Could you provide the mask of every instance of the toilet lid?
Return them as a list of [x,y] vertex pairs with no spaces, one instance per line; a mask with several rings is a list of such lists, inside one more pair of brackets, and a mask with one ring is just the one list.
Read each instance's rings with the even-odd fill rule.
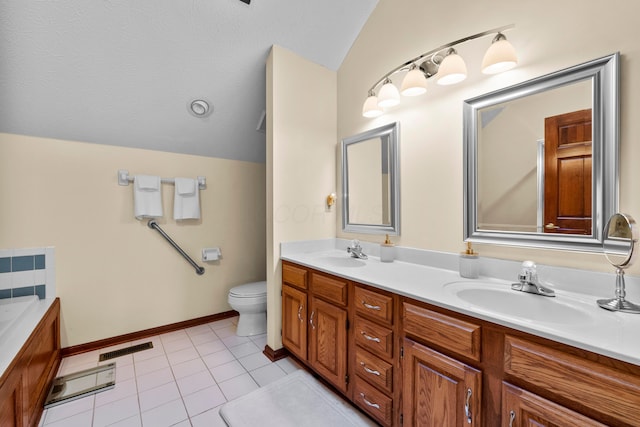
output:
[[241,298],[246,297],[253,297],[266,295],[266,281],[259,282],[255,282],[242,285],[234,287],[229,292],[229,294],[235,297]]

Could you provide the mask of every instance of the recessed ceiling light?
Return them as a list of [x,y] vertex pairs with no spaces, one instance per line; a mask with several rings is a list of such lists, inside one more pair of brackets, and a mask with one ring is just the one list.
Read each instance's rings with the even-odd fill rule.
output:
[[188,105],[188,111],[193,115],[199,118],[203,118],[209,116],[213,111],[213,106],[210,106],[209,102],[205,100],[201,99],[197,99],[192,101]]

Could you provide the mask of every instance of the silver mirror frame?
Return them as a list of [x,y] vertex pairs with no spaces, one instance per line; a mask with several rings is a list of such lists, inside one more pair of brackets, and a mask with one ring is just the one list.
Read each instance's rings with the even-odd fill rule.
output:
[[[342,139],[342,231],[347,232],[358,233],[400,235],[400,200],[399,167],[399,138],[400,126],[399,122],[395,122]],[[348,174],[349,170],[348,163],[347,149],[349,145],[378,137],[387,140],[389,144],[389,165],[390,187],[390,224],[365,224],[353,223],[349,221],[349,191]]]
[[[464,101],[463,108],[464,141],[463,145],[464,213],[464,239],[474,242],[514,246],[548,248],[566,250],[576,250],[588,252],[601,252],[604,239],[603,232],[605,221],[618,210],[619,172],[619,52],[524,82],[516,85]],[[546,91],[585,79],[593,79],[593,141],[592,232],[591,236],[551,234],[478,229],[477,194],[477,174],[478,142],[477,137],[478,113],[480,109]]]

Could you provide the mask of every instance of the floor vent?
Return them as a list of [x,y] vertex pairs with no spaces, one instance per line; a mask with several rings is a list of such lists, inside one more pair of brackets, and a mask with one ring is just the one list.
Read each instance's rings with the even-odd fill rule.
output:
[[149,349],[153,348],[152,341],[116,350],[101,354],[100,353],[99,360],[100,362],[108,360],[130,354]]

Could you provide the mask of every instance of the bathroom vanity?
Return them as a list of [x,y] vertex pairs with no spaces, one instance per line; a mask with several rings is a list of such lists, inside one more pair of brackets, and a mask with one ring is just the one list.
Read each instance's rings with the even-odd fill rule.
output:
[[[500,294],[509,283],[490,279],[460,281],[457,271],[405,262],[382,263],[374,256],[365,261],[351,258],[342,250],[306,250],[283,250],[282,262],[283,344],[290,352],[383,426],[415,425],[480,426],[578,425],[583,426],[639,426],[640,420],[640,344],[628,342],[640,320],[628,314],[608,312],[597,307],[593,297],[582,296],[580,302],[564,305],[571,295],[559,289],[557,299],[515,292]],[[461,291],[478,288],[508,304],[515,314],[505,315],[463,300]],[[562,311],[554,311],[557,303]],[[536,315],[528,306],[538,310]]]

